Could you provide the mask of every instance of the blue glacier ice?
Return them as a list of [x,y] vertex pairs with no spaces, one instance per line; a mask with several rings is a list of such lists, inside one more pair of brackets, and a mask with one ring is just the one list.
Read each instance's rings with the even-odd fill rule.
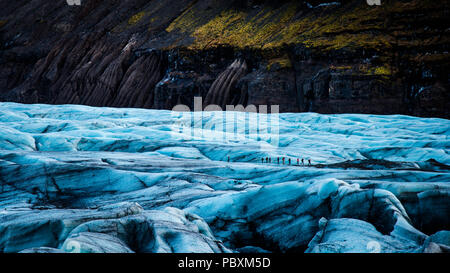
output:
[[[325,115],[313,113],[260,114],[237,112],[176,112],[160,110],[101,108],[76,105],[55,105],[0,103],[0,252],[232,252],[243,251],[370,252],[445,252],[450,250],[446,236],[450,227],[450,121],[446,119],[354,114]],[[305,164],[297,164],[303,157]]]

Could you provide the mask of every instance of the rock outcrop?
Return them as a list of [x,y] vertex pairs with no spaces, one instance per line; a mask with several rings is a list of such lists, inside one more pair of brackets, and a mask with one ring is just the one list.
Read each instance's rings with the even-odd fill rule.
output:
[[205,99],[205,104],[208,105],[214,104],[219,106],[223,109],[225,109],[226,105],[241,105],[245,104],[245,94],[241,94],[241,92],[234,90],[234,87],[240,78],[246,73],[247,69],[247,63],[243,60],[235,60],[225,71],[221,73],[218,77],[213,83],[208,92]]

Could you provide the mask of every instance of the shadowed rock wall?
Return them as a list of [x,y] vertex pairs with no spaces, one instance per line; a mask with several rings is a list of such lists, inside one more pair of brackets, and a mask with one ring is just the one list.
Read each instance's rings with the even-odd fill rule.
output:
[[313,111],[323,113],[343,113],[408,114],[426,116],[449,117],[449,27],[446,20],[449,16],[449,1],[383,1],[382,6],[369,6],[363,1],[340,1],[329,4],[325,1],[277,1],[173,0],[148,1],[140,0],[115,1],[83,0],[81,6],[68,6],[65,1],[14,1],[0,0],[0,101],[13,101],[29,103],[81,104],[97,106],[136,107],[170,109],[179,102],[192,107],[194,96],[202,96],[205,104],[280,104],[280,110],[286,112]]

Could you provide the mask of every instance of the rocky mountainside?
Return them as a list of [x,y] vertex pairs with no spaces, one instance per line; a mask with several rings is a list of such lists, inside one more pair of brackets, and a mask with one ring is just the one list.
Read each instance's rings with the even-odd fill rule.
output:
[[194,96],[202,96],[205,104],[261,105],[279,104],[282,112],[299,112],[340,113],[349,112],[387,114],[399,113],[423,116],[450,117],[449,88],[449,33],[450,1],[417,0],[383,1],[381,6],[369,6],[364,0],[343,1],[185,0],[81,0],[81,6],[69,6],[66,1],[24,0],[0,0],[0,101],[11,101],[28,103],[79,104],[96,106],[137,107],[160,109],[169,109],[180,103],[192,106]]

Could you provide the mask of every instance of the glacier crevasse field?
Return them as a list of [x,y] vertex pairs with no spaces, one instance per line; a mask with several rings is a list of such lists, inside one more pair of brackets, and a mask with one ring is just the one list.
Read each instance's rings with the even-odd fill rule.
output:
[[[445,252],[450,250],[450,121],[444,119],[353,114],[325,115],[310,113],[287,113],[276,115],[277,130],[256,129],[248,125],[276,117],[272,115],[236,112],[232,113],[235,124],[222,123],[222,112],[186,113],[157,110],[102,108],[73,105],[28,105],[12,103],[0,103],[0,252],[304,252]],[[201,128],[194,123],[199,120],[212,126]],[[236,125],[236,131],[228,131],[231,125]],[[303,157],[305,164],[297,164]]]

